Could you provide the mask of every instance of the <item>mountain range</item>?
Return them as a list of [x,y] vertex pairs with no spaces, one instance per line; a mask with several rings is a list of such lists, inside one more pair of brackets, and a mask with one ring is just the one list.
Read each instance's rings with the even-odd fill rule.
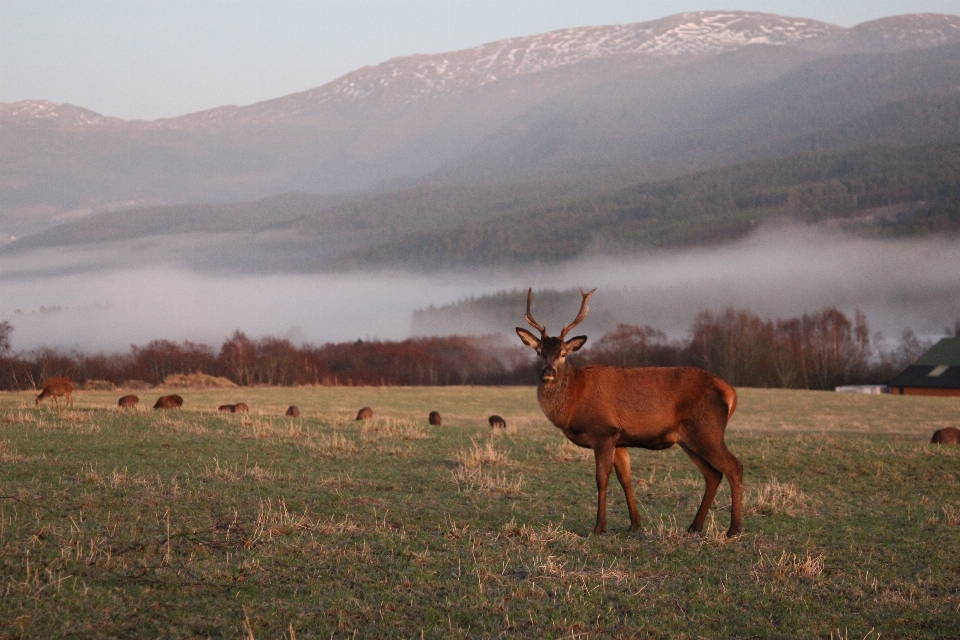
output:
[[[3,250],[125,242],[147,237],[171,239],[207,233],[202,249],[182,251],[184,262],[257,270],[312,270],[351,266],[402,266],[408,268],[488,263],[491,243],[522,220],[558,221],[589,236],[565,248],[552,235],[533,259],[549,261],[600,248],[621,250],[718,240],[745,231],[744,220],[798,213],[788,196],[841,184],[853,204],[828,208],[831,216],[865,221],[880,204],[901,212],[877,217],[884,225],[904,211],[919,212],[923,223],[894,225],[900,233],[956,228],[957,181],[954,143],[960,142],[960,16],[922,14],[893,17],[845,28],[816,21],[758,13],[713,11],[684,14],[646,23],[578,28],[490,43],[463,51],[398,58],[358,70],[315,89],[248,106],[226,107],[156,121],[124,121],[74,106],[32,101],[0,105],[0,234],[19,237]],[[713,217],[734,216],[697,232],[703,216],[683,218],[692,231],[672,235],[649,221],[676,229],[679,218],[661,213],[681,205],[687,213],[702,205],[670,190],[706,194],[718,180],[731,195],[762,192],[765,175],[784,199],[753,206],[704,205]],[[907,181],[921,171],[924,189],[900,190],[865,171],[892,173]],[[642,216],[646,231],[623,243],[623,227],[611,226],[612,211],[635,230]],[[855,171],[859,183],[844,182],[844,163],[871,158]],[[831,176],[810,178],[811,166],[833,167]],[[667,207],[654,216],[650,198]],[[239,240],[249,249],[240,255],[233,248]],[[522,248],[507,259],[524,260]],[[602,218],[605,232],[593,233]]]

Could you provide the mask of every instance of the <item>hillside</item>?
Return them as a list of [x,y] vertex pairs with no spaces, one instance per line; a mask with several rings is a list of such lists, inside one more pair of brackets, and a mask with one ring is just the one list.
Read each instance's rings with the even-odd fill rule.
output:
[[80,107],[34,102],[0,105],[0,233],[24,236],[66,219],[119,208],[250,201],[290,192],[328,194],[377,188],[380,192],[425,184],[439,186],[566,179],[572,173],[622,185],[677,176],[731,162],[793,152],[784,143],[871,112],[895,101],[956,93],[956,44],[960,39],[960,17],[931,15],[898,16],[847,29],[810,20],[744,12],[699,12],[646,23],[570,29],[498,42],[458,52],[400,58],[356,71],[321,87],[249,106],[227,107],[151,122],[110,119]]
[[[443,181],[518,179],[552,173],[588,173],[594,175],[630,171],[637,182],[669,178],[735,162],[794,153],[801,150],[847,148],[869,144],[917,144],[930,141],[931,126],[920,112],[884,127],[880,121],[871,122],[869,116],[902,101],[950,100],[960,85],[960,44],[950,44],[935,48],[883,54],[851,54],[809,59],[785,48],[750,47],[651,77],[632,73],[538,105],[438,172]],[[861,141],[844,132],[852,121],[860,121]],[[867,135],[863,125],[879,126]],[[948,126],[956,131],[956,119]]]
[[[860,235],[891,237],[949,233],[960,231],[960,117],[960,96],[948,99],[897,104],[869,117],[902,132],[911,128],[892,124],[914,123],[924,135],[937,133],[922,125],[934,113],[952,120],[954,128],[942,127],[939,137],[957,142],[899,148],[891,146],[858,147],[840,152],[805,152],[782,158],[743,163],[680,178],[623,187],[589,180],[452,187],[422,187],[346,201],[319,196],[291,195],[246,204],[172,207],[106,214],[65,224],[0,248],[8,255],[39,248],[117,245],[140,238],[150,244],[128,258],[138,265],[152,253],[192,268],[298,272],[394,267],[420,271],[463,266],[552,263],[592,254],[621,255],[657,248],[722,243],[742,236],[771,219],[837,227]],[[853,122],[837,139],[857,141],[864,131],[879,131]],[[803,141],[815,147],[828,131]]]
[[733,166],[678,179],[650,183],[549,207],[520,210],[446,231],[416,233],[352,255],[353,264],[435,269],[467,265],[553,263],[592,253],[608,254],[629,253],[651,248],[721,242],[742,236],[766,220],[784,218],[811,224],[829,223],[872,235],[894,236],[921,233],[960,231],[960,143],[902,148],[877,147],[844,152],[809,153]]

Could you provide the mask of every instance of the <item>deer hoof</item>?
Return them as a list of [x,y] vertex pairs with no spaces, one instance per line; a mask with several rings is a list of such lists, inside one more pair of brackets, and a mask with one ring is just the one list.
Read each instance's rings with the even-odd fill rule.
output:
[[742,535],[742,531],[738,528],[731,527],[726,534],[727,538],[738,538]]

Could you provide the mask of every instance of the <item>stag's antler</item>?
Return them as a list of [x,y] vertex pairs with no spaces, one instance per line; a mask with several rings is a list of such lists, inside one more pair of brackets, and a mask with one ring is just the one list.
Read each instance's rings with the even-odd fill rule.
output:
[[564,340],[569,331],[583,321],[589,310],[588,304],[587,304],[590,297],[596,290],[596,288],[588,292],[584,292],[581,287],[580,292],[583,298],[580,310],[577,316],[571,324],[564,325],[559,337],[562,340]]
[[541,338],[547,337],[547,333],[544,325],[537,323],[532,316],[530,311],[532,296],[532,288],[528,288],[527,303],[525,318],[528,323],[534,328],[540,331],[541,335]]

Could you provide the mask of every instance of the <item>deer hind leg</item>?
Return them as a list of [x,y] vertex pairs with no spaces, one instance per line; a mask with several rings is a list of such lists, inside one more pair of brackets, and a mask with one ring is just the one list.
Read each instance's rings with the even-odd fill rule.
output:
[[[702,447],[699,452],[695,452],[687,446],[681,445],[704,475],[707,482],[707,489],[702,503],[691,529],[698,531],[702,529],[703,520],[709,507],[712,502],[722,477],[726,475],[731,491],[731,523],[727,533],[728,538],[739,535],[742,530],[742,482],[743,468],[741,463],[727,448],[722,438],[706,451]],[[711,480],[708,474],[712,472],[715,476],[715,481],[711,489]],[[699,523],[699,528],[695,528]]]
[[713,501],[722,479],[724,475],[715,468],[703,457],[694,451],[686,444],[680,443],[681,447],[705,477],[705,491],[702,500],[692,524],[688,528],[688,532],[695,533],[702,531],[706,516]]
[[615,464],[615,446],[604,443],[594,448],[596,467],[596,478],[598,494],[596,527],[595,525],[594,534],[603,534],[606,529],[606,513],[607,491],[610,476]]
[[624,491],[630,516],[630,531],[636,531],[639,527],[639,514],[636,505],[631,479],[631,473],[629,453],[627,449],[619,446],[615,451],[613,464],[619,481]]
[[731,492],[731,524],[726,536],[731,537],[739,535],[742,530],[742,484],[743,468],[742,464],[727,448],[725,444],[721,439],[716,454],[710,458],[710,463],[725,475],[730,486]]

